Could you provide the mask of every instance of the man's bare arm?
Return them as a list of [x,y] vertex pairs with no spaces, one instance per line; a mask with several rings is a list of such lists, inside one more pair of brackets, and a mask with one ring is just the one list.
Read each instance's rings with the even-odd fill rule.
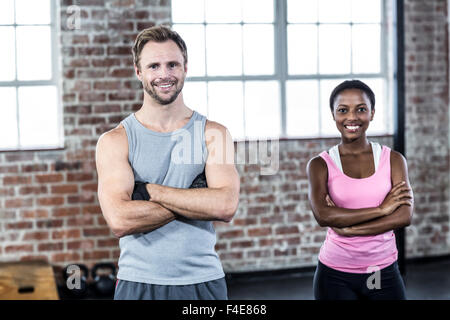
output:
[[160,227],[170,222],[175,219],[175,215],[169,210],[154,202],[142,201],[132,201],[131,196],[134,185],[134,175],[128,161],[128,143],[125,131],[122,125],[100,136],[97,144],[96,155],[96,163],[98,175],[98,195],[101,208],[106,221],[114,234],[118,237],[138,233],[148,232]]
[[231,136],[226,128],[217,123],[208,121],[206,125],[205,133],[208,152],[208,157],[206,162],[205,171],[208,188],[190,189],[181,189],[152,184],[147,184],[147,189],[151,197],[150,201],[159,203],[166,208],[171,210],[190,219],[231,221],[238,207],[240,183],[238,174],[234,164],[234,145]]

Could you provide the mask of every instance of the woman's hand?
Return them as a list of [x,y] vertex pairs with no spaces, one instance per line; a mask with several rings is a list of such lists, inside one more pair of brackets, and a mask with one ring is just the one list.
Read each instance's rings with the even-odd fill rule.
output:
[[379,207],[384,215],[388,215],[394,212],[398,207],[402,205],[406,205],[411,206],[412,198],[411,189],[404,186],[406,182],[402,181],[394,186],[387,195],[382,203]]

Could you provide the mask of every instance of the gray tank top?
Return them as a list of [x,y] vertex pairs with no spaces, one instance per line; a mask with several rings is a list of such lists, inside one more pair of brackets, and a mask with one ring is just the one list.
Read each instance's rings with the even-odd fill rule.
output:
[[[147,233],[134,234],[120,238],[120,252],[118,278],[124,280],[161,285],[186,285],[209,281],[224,277],[222,266],[215,249],[216,235],[211,221],[193,220],[179,216],[177,219],[157,229]],[[133,170],[135,180],[179,188],[188,188],[196,176],[204,170],[207,152],[204,133],[206,118],[195,111],[188,123],[182,128],[170,133],[161,133],[153,131],[143,126],[136,118],[134,113],[130,115],[121,122],[125,128],[128,140],[129,150],[129,162]]]

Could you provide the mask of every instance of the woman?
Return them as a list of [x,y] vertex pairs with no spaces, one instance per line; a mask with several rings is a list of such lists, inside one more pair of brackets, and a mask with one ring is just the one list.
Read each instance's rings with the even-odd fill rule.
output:
[[333,118],[341,135],[341,143],[310,160],[307,167],[309,183],[309,198],[315,218],[321,227],[328,227],[327,235],[319,253],[319,260],[314,279],[314,294],[316,299],[385,299],[406,299],[404,284],[397,265],[397,249],[393,230],[410,225],[413,208],[413,198],[408,177],[406,160],[401,154],[377,143],[369,142],[366,136],[366,131],[375,114],[375,96],[371,89],[358,79],[340,83],[333,91],[330,97],[330,106]]

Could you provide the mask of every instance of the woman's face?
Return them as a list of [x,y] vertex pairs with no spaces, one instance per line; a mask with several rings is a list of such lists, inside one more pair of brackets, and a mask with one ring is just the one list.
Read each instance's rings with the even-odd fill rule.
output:
[[338,94],[334,102],[333,117],[336,123],[337,128],[340,132],[343,139],[354,140],[364,136],[370,122],[373,118],[375,110],[372,107],[369,99],[365,93],[358,89],[346,89]]

